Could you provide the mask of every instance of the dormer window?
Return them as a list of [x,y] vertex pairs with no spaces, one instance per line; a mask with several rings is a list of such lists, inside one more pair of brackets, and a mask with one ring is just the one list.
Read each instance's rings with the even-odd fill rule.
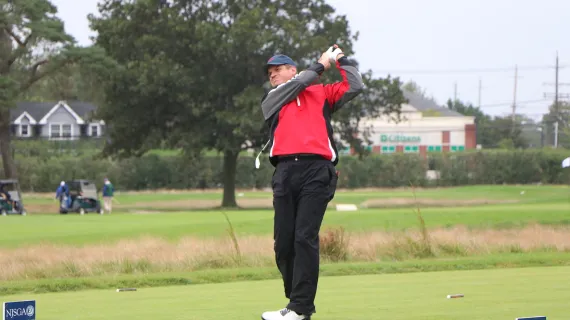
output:
[[23,137],[29,137],[31,134],[30,125],[26,124],[21,124],[20,127],[20,133],[19,135]]

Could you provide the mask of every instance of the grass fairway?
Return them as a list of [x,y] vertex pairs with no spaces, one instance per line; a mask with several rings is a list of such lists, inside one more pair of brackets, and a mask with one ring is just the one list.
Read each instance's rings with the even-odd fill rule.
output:
[[[486,200],[490,202],[505,201],[515,201],[521,203],[539,203],[568,202],[570,198],[570,188],[566,186],[545,186],[527,185],[521,186],[481,185],[446,188],[410,189],[412,188],[338,190],[332,203],[345,203],[361,205],[369,201],[384,202],[384,205],[396,205],[391,200],[408,200],[408,205],[414,198],[421,199],[448,201],[477,200]],[[191,209],[197,209],[197,203],[201,203],[200,208],[215,208],[221,204],[222,190],[188,191],[182,190],[166,191],[156,190],[158,191],[134,192],[116,192],[114,208],[118,212],[125,212],[141,210],[176,211],[187,211]],[[57,214],[58,205],[52,192],[47,194],[24,194],[26,206],[31,214]],[[267,191],[237,190],[236,192],[238,205],[248,208],[255,207],[271,208],[271,201],[272,193]]]
[[[181,192],[167,193],[127,193],[117,197],[124,207],[111,215],[100,216],[95,214],[84,215],[32,214],[26,217],[16,216],[0,217],[0,247],[10,248],[41,243],[70,244],[80,245],[89,243],[110,242],[143,236],[153,236],[174,240],[187,236],[212,237],[227,236],[227,223],[220,210],[200,210],[141,214],[122,211],[142,203],[151,210],[154,204],[159,208],[161,203],[175,203],[179,200],[189,201],[185,206],[191,206],[192,201],[221,199],[221,193],[216,191],[200,192]],[[456,225],[465,225],[470,227],[489,228],[521,226],[533,222],[562,225],[570,223],[570,189],[566,186],[470,186],[466,187],[415,190],[418,199],[468,200],[473,199],[508,200],[517,202],[467,206],[445,206],[439,207],[421,206],[422,214],[428,227],[448,227]],[[351,232],[362,232],[380,230],[400,230],[417,227],[417,217],[412,204],[404,207],[362,209],[357,212],[338,212],[331,206],[325,216],[323,227],[342,226]],[[229,210],[228,214],[238,235],[268,235],[272,234],[273,216],[272,210]],[[334,200],[338,203],[349,203],[360,204],[367,201],[388,201],[397,198],[413,198],[413,191],[404,189],[370,191],[366,190],[340,191]],[[267,198],[270,202],[271,192],[246,192],[243,197],[253,199]],[[28,203],[47,202],[54,206],[53,199],[37,196],[29,198]]]
[[[542,267],[538,268],[435,272],[403,274],[321,277],[319,283],[320,287],[316,302],[318,313],[312,318],[331,320],[362,319],[440,320],[489,319],[514,319],[522,316],[545,315],[550,320],[567,319],[570,313],[568,306],[570,295],[566,281],[560,280],[570,278],[570,267]],[[3,302],[24,299],[36,299],[38,318],[46,320],[97,320],[118,319],[159,320],[214,320],[225,319],[242,320],[259,319],[261,311],[283,307],[286,301],[282,295],[281,281],[277,280],[254,281],[141,289],[136,292],[117,293],[113,289],[58,293],[18,295],[1,297]],[[446,299],[446,294],[465,293],[465,299]]]

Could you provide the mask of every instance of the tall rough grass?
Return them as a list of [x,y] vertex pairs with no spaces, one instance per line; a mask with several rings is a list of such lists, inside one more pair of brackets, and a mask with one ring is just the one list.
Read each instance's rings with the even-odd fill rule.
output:
[[[147,237],[120,241],[114,244],[78,246],[69,246],[46,244],[14,249],[0,249],[0,281],[15,279],[39,279],[43,278],[130,274],[176,271],[189,271],[216,268],[251,267],[274,266],[273,238],[266,236],[248,236],[239,238],[239,259],[236,259],[236,244],[232,237],[207,239],[188,237],[175,242],[170,242],[159,238]],[[463,227],[429,229],[431,257],[452,257],[471,256],[510,252],[516,253],[539,252],[570,252],[570,227],[552,227],[540,225],[531,225],[521,229],[495,230],[473,230]],[[331,228],[322,231],[320,239],[321,255],[324,262],[349,261],[377,261],[418,259],[425,258],[424,236],[421,230],[396,232],[386,232],[348,233],[342,228]]]
[[339,262],[348,260],[349,256],[349,240],[344,228],[340,227],[341,228],[331,228],[326,230],[321,234],[319,239],[320,253],[321,257],[326,261]]

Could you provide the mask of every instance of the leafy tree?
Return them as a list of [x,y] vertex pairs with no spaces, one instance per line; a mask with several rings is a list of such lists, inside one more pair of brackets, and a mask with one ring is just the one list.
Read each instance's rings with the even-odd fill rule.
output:
[[[348,56],[353,55],[352,44],[358,34],[353,35],[345,17],[336,15],[334,9],[322,0],[277,1],[271,0],[193,1],[185,0],[171,1],[168,6],[158,0],[125,1],[105,0],[99,5],[100,17],[90,16],[91,26],[98,34],[96,42],[121,64],[121,69],[106,86],[106,101],[99,110],[99,116],[110,125],[110,141],[103,153],[121,156],[140,155],[162,143],[172,147],[182,148],[187,154],[195,156],[205,150],[216,150],[224,155],[224,192],[222,206],[229,207],[236,206],[235,191],[235,174],[239,152],[251,148],[259,148],[267,142],[268,134],[260,109],[260,99],[268,88],[267,77],[263,68],[268,58],[276,53],[285,53],[297,61],[301,70],[317,60],[322,52],[334,43],[339,43]],[[365,116],[397,111],[402,100],[399,81],[391,79],[373,79],[370,74],[365,74],[368,92],[345,108],[334,120],[340,136],[349,143],[359,148],[364,142],[354,136],[359,119]],[[339,75],[329,71],[320,79],[324,82],[339,79]]]
[[63,67],[54,73],[39,80],[30,87],[27,91],[22,93],[20,100],[27,101],[57,101],[61,100],[74,101],[84,101],[95,102],[100,100],[103,94],[100,89],[97,75],[92,72],[90,68],[77,63],[73,63]]
[[450,98],[447,102],[448,108],[467,116],[474,116],[477,130],[476,140],[480,144],[485,148],[524,148],[528,147],[529,142],[522,133],[524,119],[519,116],[515,118],[514,127],[512,117],[492,117],[484,113],[479,107],[475,107],[471,104],[467,104],[459,100],[453,101]]
[[426,90],[419,85],[419,84],[412,80],[408,81],[402,85],[402,90],[412,93],[414,93],[418,95],[427,100],[430,100],[435,101],[435,98],[432,96],[428,96],[428,94]]
[[493,137],[495,140],[491,147],[500,147],[509,149],[514,148],[527,148],[529,144],[527,139],[522,135],[522,124],[515,119],[514,127],[513,124],[513,119],[509,116],[505,117],[495,117],[490,124],[488,129],[489,137]]
[[56,15],[58,9],[48,0],[29,0],[7,1],[3,0],[0,4],[1,8],[0,13],[0,147],[5,176],[11,178],[18,177],[12,157],[10,122],[10,110],[16,105],[17,101],[25,95],[34,83],[59,70],[70,63],[87,63],[97,61],[105,58],[97,48],[85,48],[77,47],[74,38],[65,32],[63,23]]
[[477,130],[476,137],[477,143],[482,145],[484,147],[489,147],[496,146],[497,141],[498,143],[497,137],[493,137],[489,130],[491,126],[492,121],[492,117],[485,114],[479,107],[475,107],[471,104],[467,104],[459,100],[453,101],[449,98],[447,102],[447,107],[451,110],[455,111],[466,116],[475,116],[475,123]]

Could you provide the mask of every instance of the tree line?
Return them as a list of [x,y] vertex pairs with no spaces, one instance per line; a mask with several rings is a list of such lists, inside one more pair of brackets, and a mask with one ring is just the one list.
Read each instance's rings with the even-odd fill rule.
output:
[[[97,14],[88,16],[91,29],[97,33],[92,46],[82,49],[64,29],[55,7],[49,0],[22,0],[3,4],[1,50],[2,68],[0,84],[5,93],[0,99],[0,144],[5,176],[17,176],[10,149],[9,112],[19,99],[46,97],[54,86],[63,97],[87,98],[99,105],[95,117],[104,120],[108,129],[108,140],[100,156],[124,157],[141,156],[151,149],[159,147],[182,149],[189,161],[198,161],[204,151],[215,150],[223,155],[223,206],[235,206],[235,177],[239,152],[248,148],[259,149],[267,140],[268,132],[260,112],[259,102],[269,85],[263,67],[269,57],[277,53],[287,54],[297,61],[301,70],[317,60],[321,53],[334,43],[340,44],[347,56],[354,56],[353,44],[358,34],[352,32],[346,17],[336,14],[334,8],[322,0],[279,1],[269,0],[244,0],[213,2],[205,0],[180,0],[168,2],[157,0],[128,1],[100,0]],[[344,141],[361,153],[366,153],[366,129],[359,138],[354,135],[363,116],[398,113],[404,100],[399,79],[374,77],[370,71],[361,70],[367,90],[334,118],[336,131]],[[324,82],[340,80],[338,72],[329,72],[319,79]],[[81,87],[70,91],[71,84]]]
[[[259,100],[270,87],[263,67],[269,57],[277,53],[287,54],[299,63],[300,71],[314,62],[333,43],[339,44],[347,56],[354,57],[353,43],[358,40],[358,32],[353,32],[347,19],[323,0],[278,1],[274,0],[238,0],[214,2],[207,0],[144,0],[136,1],[100,0],[96,14],[87,17],[91,29],[96,32],[92,45],[82,48],[65,30],[56,8],[50,0],[20,0],[2,4],[0,19],[0,148],[5,177],[18,178],[17,167],[14,163],[10,127],[10,111],[18,101],[68,100],[90,101],[99,106],[94,117],[104,120],[107,126],[107,139],[98,157],[121,159],[139,157],[156,148],[181,149],[186,161],[204,161],[204,152],[218,151],[222,158],[223,206],[236,206],[235,189],[239,153],[246,149],[260,150],[269,137],[260,111]],[[339,148],[352,147],[362,159],[367,153],[371,128],[362,128],[361,121],[365,117],[374,117],[384,114],[398,117],[401,105],[406,102],[403,93],[403,84],[398,77],[375,77],[370,70],[361,70],[366,90],[333,118],[335,131],[340,137]],[[485,146],[525,146],[516,129],[508,132],[478,129],[478,140]],[[456,101],[447,106],[465,115],[475,115],[480,129],[496,120],[490,119],[476,108]],[[333,68],[319,79],[325,82],[340,80],[340,74]]]

